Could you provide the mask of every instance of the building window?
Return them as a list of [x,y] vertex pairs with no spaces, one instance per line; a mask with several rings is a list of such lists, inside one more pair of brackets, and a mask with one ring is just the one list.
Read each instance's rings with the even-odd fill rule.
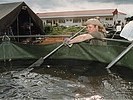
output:
[[114,19],[109,17],[105,19],[107,20],[110,21],[108,20],[112,20]]
[[72,21],[72,19],[66,19],[66,21]]
[[63,19],[59,19],[59,23],[65,23],[65,20]]
[[73,23],[80,23],[81,21],[81,19],[79,18],[75,18],[74,20],[73,18]]
[[58,22],[55,20],[53,20],[53,24],[56,24]]
[[46,23],[52,23],[52,20],[46,20]]
[[82,22],[85,22],[89,19],[86,18],[82,18]]
[[67,18],[66,21],[69,21]]

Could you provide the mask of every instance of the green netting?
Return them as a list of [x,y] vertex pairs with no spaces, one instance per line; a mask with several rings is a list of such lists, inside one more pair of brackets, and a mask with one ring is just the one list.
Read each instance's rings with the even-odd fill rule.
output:
[[18,46],[14,44],[9,41],[5,41],[1,43],[0,46],[0,60],[15,59],[22,59],[29,58],[33,58],[35,57],[23,49]]
[[[70,49],[68,46],[64,46],[58,50],[53,54],[46,59],[70,59],[92,61],[98,61],[104,63],[109,63],[118,56],[121,52],[127,48],[127,44],[128,46],[129,44],[130,43],[124,44],[126,46],[121,46],[123,45],[119,43],[114,45],[114,42],[113,45],[110,43],[107,45],[102,45],[104,46],[98,45],[89,45],[89,43],[83,42],[82,43],[76,44],[74,44]],[[18,43],[2,42],[0,45],[0,59],[19,59],[17,58],[25,59],[29,58],[30,59],[39,59],[40,57],[44,57],[60,45],[60,43],[45,45],[40,45],[22,44]],[[115,64],[119,65],[129,67],[133,69],[133,58],[132,53],[133,55],[133,49],[132,49],[117,63]]]
[[[70,49],[68,46],[64,46],[58,50],[53,54],[47,59],[73,59],[82,60],[93,61],[97,61],[105,63],[109,63],[118,56],[121,52],[127,48],[127,44],[128,45],[130,44],[128,43],[123,44],[126,46],[122,46],[122,43],[115,42],[117,43],[114,44],[113,42],[113,46],[111,42],[109,42],[109,44],[105,46],[106,45],[100,46],[102,45],[89,45],[89,43],[83,42],[82,43],[74,44]],[[17,45],[33,55],[34,55],[35,58],[38,59],[45,56],[60,45],[60,43],[56,44],[44,45],[35,45],[21,44],[17,44]],[[115,64],[125,66],[132,68],[133,70],[133,63],[132,59],[133,59],[132,53],[133,55],[133,51],[132,49],[117,63]]]

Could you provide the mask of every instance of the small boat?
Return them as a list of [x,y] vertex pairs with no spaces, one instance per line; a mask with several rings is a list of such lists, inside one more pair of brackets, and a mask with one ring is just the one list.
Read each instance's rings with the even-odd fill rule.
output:
[[[1,31],[0,38],[0,42],[1,40],[0,47],[0,65],[5,64],[3,65],[8,65],[7,63],[12,66],[19,65],[21,62],[21,66],[23,65],[28,66],[38,59],[42,57],[45,58],[43,63],[48,63],[49,61],[49,64],[53,63],[60,64],[58,63],[67,64],[71,64],[75,62],[75,64],[83,64],[80,62],[84,62],[89,65],[89,62],[94,61],[99,62],[107,64],[106,65],[116,58],[122,51],[126,49],[130,42],[126,41],[127,40],[111,39],[106,39],[107,41],[107,45],[90,45],[89,43],[85,42],[74,44],[71,48],[67,46],[61,45],[64,37],[60,39],[55,39],[54,37],[54,41],[50,41],[48,40],[52,37],[44,35],[43,27],[43,23],[41,19],[29,8],[25,2],[16,2],[14,3],[0,4],[1,11],[0,20],[0,33]],[[133,69],[133,64],[132,60],[133,60],[132,54],[133,50],[132,49],[121,59],[116,64],[116,65],[123,66]],[[47,55],[60,45],[62,47],[58,49],[54,53],[47,57]]]
[[[54,64],[65,64],[69,62],[69,64],[72,63],[77,63],[81,64],[81,62],[86,62],[84,63],[88,64],[93,61],[96,62],[104,63],[105,65],[105,67],[113,60],[123,51],[127,48],[127,46],[131,44],[129,41],[121,39],[107,39],[107,38],[103,40],[105,40],[107,41],[107,45],[92,45],[87,42],[83,42],[81,43],[75,44],[71,47],[64,45],[48,57],[47,56],[45,60],[44,58],[44,63],[45,63],[49,64],[54,62]],[[33,63],[38,59],[46,56],[56,48],[62,44],[62,41],[57,42],[50,44],[31,44],[17,43],[9,41],[3,41],[0,45],[0,60],[3,61],[20,62],[24,61],[23,62],[22,64],[25,65],[24,62],[25,64],[28,60],[29,61],[31,62],[27,64],[27,66]],[[121,66],[123,66],[133,69],[133,58],[132,53],[133,55],[133,49],[130,49],[128,53],[123,56],[116,64],[116,65]],[[12,67],[14,65],[17,63],[12,63]],[[50,36],[49,37],[50,39]]]

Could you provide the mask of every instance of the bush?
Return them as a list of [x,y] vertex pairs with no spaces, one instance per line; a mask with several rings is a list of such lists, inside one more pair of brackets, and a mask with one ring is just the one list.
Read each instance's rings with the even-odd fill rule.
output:
[[52,35],[65,35],[72,34],[77,32],[81,29],[83,28],[81,27],[71,26],[67,27],[63,26],[55,26],[51,27],[53,26],[50,27],[46,26],[48,27],[45,26],[44,30],[47,34]]
[[44,26],[44,30],[45,34],[49,34],[53,31],[53,27],[49,25],[45,25],[47,26]]

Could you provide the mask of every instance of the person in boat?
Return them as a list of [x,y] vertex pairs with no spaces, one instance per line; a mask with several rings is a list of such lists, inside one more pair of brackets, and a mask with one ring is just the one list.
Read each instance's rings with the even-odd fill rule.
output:
[[87,27],[86,28],[87,33],[79,35],[72,39],[66,38],[68,39],[65,39],[66,44],[70,45],[71,44],[82,42],[87,40],[87,42],[88,40],[90,44],[97,45],[105,45],[106,44],[105,40],[101,40],[106,37],[106,32],[105,28],[101,22],[97,19],[95,18],[93,18],[88,20],[83,24]]

